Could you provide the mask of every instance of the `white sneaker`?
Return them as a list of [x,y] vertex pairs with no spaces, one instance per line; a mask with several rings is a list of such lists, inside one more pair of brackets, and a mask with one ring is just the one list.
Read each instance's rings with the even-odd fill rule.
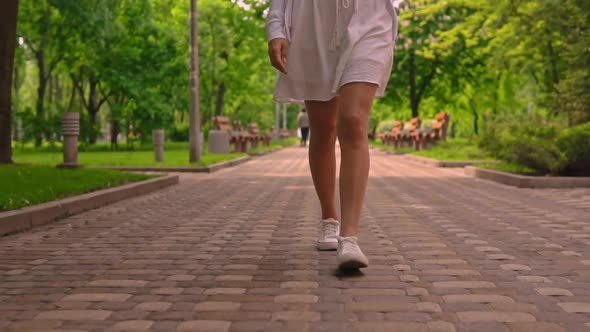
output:
[[348,237],[338,237],[337,259],[339,268],[344,269],[355,269],[368,267],[369,261],[367,257],[363,253],[357,243],[357,237],[353,236]]
[[338,237],[340,229],[340,222],[332,218],[327,218],[329,219],[321,220],[319,230],[319,237],[317,241],[317,250],[336,250],[338,246]]

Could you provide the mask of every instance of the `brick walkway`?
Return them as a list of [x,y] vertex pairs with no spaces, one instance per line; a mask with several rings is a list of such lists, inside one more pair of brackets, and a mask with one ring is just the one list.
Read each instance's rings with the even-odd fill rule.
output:
[[308,173],[305,149],[291,148],[212,175],[183,175],[181,185],[82,214],[32,231],[0,239],[0,331],[102,331],[106,330],[203,331],[478,331],[544,332],[549,331],[589,331],[590,323],[590,190],[522,190],[464,177],[462,170],[438,169],[407,162],[401,158],[374,152],[371,175],[360,243],[372,262],[361,274],[344,275],[335,269],[335,252],[317,252],[314,246],[319,209]]

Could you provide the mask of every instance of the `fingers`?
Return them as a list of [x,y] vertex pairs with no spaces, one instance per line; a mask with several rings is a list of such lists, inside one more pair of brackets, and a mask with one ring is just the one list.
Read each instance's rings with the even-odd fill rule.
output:
[[269,44],[269,56],[272,66],[281,72],[286,75],[287,71],[286,65],[287,63],[288,43],[285,39],[281,38],[277,38],[272,40]]

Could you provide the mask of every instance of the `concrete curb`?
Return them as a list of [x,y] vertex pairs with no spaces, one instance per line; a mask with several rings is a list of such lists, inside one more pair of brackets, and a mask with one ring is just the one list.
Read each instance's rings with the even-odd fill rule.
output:
[[520,188],[590,188],[590,177],[542,177],[518,175],[505,172],[480,168],[472,166],[469,166],[464,169],[466,175],[472,176],[478,178],[488,180],[507,185]]
[[23,231],[89,210],[97,208],[111,203],[151,192],[169,186],[174,185],[179,183],[179,177],[175,175],[170,175],[154,179],[132,183],[121,186],[96,191],[56,201],[44,203],[28,207],[22,209],[0,212],[0,236],[11,234]]
[[418,156],[409,154],[405,154],[404,158],[412,161],[424,164],[435,167],[450,168],[457,168],[481,164],[489,164],[498,163],[497,161],[469,160],[464,161],[442,160],[438,160],[426,157]]
[[177,167],[173,166],[165,167],[139,166],[95,166],[95,168],[112,169],[126,171],[149,172],[173,172],[196,173],[210,173],[218,171],[225,168],[235,166],[249,161],[253,157],[247,156],[236,159],[218,163],[203,167]]

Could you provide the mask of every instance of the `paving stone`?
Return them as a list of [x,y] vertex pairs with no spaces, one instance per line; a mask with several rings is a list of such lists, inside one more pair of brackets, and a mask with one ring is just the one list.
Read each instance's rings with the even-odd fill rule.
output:
[[530,323],[510,323],[508,324],[510,328],[511,332],[566,332],[566,330],[562,327],[557,324],[552,323],[538,322],[532,322]]
[[162,312],[167,311],[172,305],[172,303],[168,302],[159,302],[156,301],[152,302],[145,302],[138,304],[135,308],[135,309],[147,311]]
[[150,328],[154,323],[153,321],[143,320],[132,320],[128,321],[124,321],[116,323],[113,327],[113,330],[120,331],[146,331],[150,329]]
[[290,282],[285,282],[281,283],[281,288],[318,288],[319,284],[317,282],[303,281],[288,281]]
[[467,311],[463,312],[458,312],[457,317],[462,321],[470,322],[479,321],[485,321],[508,322],[529,322],[536,321],[535,317],[528,313],[512,312],[490,311]]
[[318,296],[313,295],[299,294],[286,294],[284,295],[280,295],[275,297],[274,300],[275,303],[307,303],[311,304],[313,303],[317,303],[318,299]]
[[485,256],[489,259],[496,260],[513,260],[515,259],[514,256],[503,254],[490,254]]
[[455,295],[442,295],[443,300],[447,303],[460,303],[464,302],[471,303],[471,302],[478,303],[513,303],[514,301],[513,299],[507,296],[498,295],[490,294],[459,294]]
[[229,294],[245,294],[247,289],[243,288],[209,288],[211,289],[206,289],[204,292],[205,295],[210,295]]
[[458,269],[442,269],[438,270],[423,270],[424,275],[446,276],[479,276],[480,274],[479,272],[474,270]]
[[61,301],[69,301],[90,302],[123,302],[130,298],[132,295],[128,294],[110,293],[91,293],[87,294],[76,294],[68,295],[62,298]]
[[197,303],[194,307],[195,312],[196,311],[234,311],[239,309],[240,307],[240,303],[228,302],[223,302],[207,301],[205,302]]
[[505,270],[512,271],[530,271],[531,269],[530,267],[525,265],[519,264],[501,264],[500,267]]
[[454,265],[467,264],[466,260],[460,259],[418,259],[413,262],[417,265]]
[[54,310],[50,311],[45,311],[38,314],[34,319],[39,320],[104,320],[108,318],[112,313],[111,311],[101,310]]
[[357,332],[366,332],[389,331],[396,331],[419,332],[429,332],[428,326],[424,323],[406,322],[356,322],[352,323],[346,331]]
[[568,290],[561,288],[536,288],[535,291],[542,295],[549,296],[573,296],[573,294]]
[[232,322],[225,321],[203,320],[196,320],[194,321],[190,321],[182,322],[178,325],[177,330],[180,331],[217,332],[225,332],[229,331],[230,326]]
[[477,288],[494,288],[496,287],[493,283],[485,281],[440,281],[438,282],[433,282],[433,286],[436,288],[464,288],[468,289]]
[[413,303],[379,302],[352,302],[345,304],[345,310],[350,312],[361,311],[382,312],[405,311],[418,311],[417,305]]
[[525,281],[523,282],[540,283],[550,283],[551,281],[551,280],[545,277],[539,276],[517,276],[518,280]]
[[316,312],[294,311],[281,311],[277,312],[273,312],[271,320],[276,321],[319,321],[321,318],[321,314]]
[[565,302],[557,304],[565,311],[571,313],[590,313],[590,303],[578,302]]
[[346,295],[367,296],[375,295],[392,296],[402,296],[407,293],[402,289],[398,289],[366,288],[358,289],[356,288],[346,289],[342,290],[342,294]]
[[360,229],[360,244],[371,261],[371,267],[351,273],[336,270],[335,252],[318,252],[315,247],[320,209],[308,170],[307,149],[288,148],[231,168],[208,174],[182,174],[180,185],[108,205],[0,240],[0,330],[65,330],[91,331],[140,330],[167,331],[352,331],[507,332],[586,331],[590,309],[590,262],[588,252],[590,225],[585,221],[590,213],[590,188],[562,189],[517,189],[467,177],[462,169],[436,168],[409,162],[404,157],[371,150],[371,171]]
[[452,323],[443,321],[432,321],[427,323],[429,330],[429,332],[456,332],[456,328],[455,327]]
[[108,287],[112,288],[121,287],[143,287],[149,283],[147,281],[139,280],[96,280],[88,283],[88,287]]

